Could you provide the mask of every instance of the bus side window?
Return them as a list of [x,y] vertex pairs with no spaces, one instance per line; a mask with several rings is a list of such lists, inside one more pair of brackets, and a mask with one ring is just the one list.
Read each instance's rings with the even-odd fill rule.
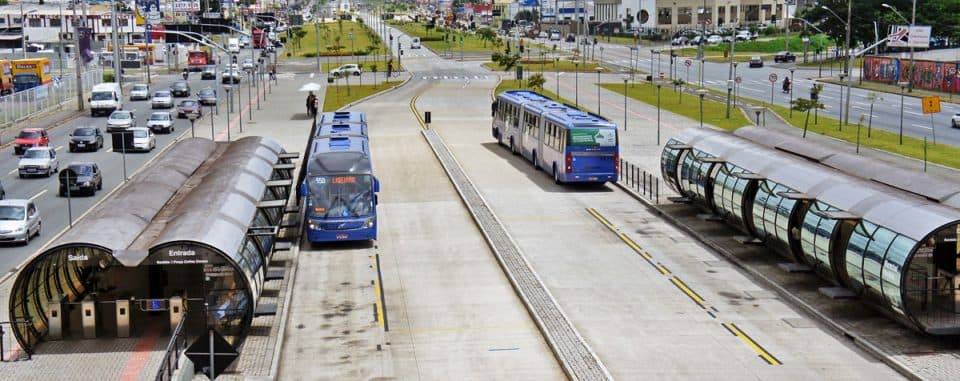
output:
[[565,151],[567,142],[567,134],[568,130],[566,129],[561,128],[560,133],[560,151],[563,152]]

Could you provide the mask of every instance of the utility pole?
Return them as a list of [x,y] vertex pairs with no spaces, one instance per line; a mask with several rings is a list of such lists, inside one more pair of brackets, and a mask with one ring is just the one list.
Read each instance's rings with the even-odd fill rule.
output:
[[[737,39],[735,34],[731,39],[730,59],[730,63],[728,75],[727,87],[726,110],[726,118],[730,119],[731,100],[731,96],[733,88],[734,74],[734,68],[735,62],[734,57],[736,41]],[[739,13],[739,7],[738,10]]]
[[122,53],[118,43],[118,36],[117,31],[118,23],[116,15],[116,10],[117,4],[113,1],[111,4],[111,37],[113,46],[114,64],[114,80],[122,86],[121,61]]
[[[705,28],[706,22],[704,18],[706,15],[706,0],[703,0],[703,7],[699,16],[700,20],[701,28],[701,33],[700,38],[698,42],[697,60],[702,60],[704,57],[704,46],[706,35]],[[703,70],[701,65],[701,75]]]
[[[74,35],[74,39],[76,50],[74,53],[75,57],[76,84],[77,94],[78,111],[84,111],[85,105],[84,106],[82,76],[81,69],[83,62],[80,47],[80,37],[79,28],[82,24],[85,28],[86,24],[86,17],[80,22],[73,23]],[[77,11],[75,6],[73,12],[73,19],[77,21]],[[85,12],[86,9],[86,0],[82,0],[82,7]]]
[[[915,72],[914,61],[914,48],[911,43],[910,50],[910,71],[909,69],[910,76],[908,79],[908,89],[912,92],[914,72]],[[912,12],[911,27],[914,27],[916,24],[916,0],[912,0]]]
[[853,74],[852,76],[853,63],[855,58],[851,51],[851,32],[852,26],[851,22],[852,14],[852,0],[848,0],[847,28],[846,31],[846,45],[847,55],[849,56],[847,66],[847,87],[848,97],[846,101],[845,107],[844,124],[849,124],[850,103],[850,89],[852,85]]

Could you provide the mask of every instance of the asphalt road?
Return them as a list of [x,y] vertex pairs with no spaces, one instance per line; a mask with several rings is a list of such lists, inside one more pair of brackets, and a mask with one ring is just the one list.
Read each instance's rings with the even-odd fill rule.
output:
[[[93,197],[79,196],[68,199],[57,195],[59,183],[56,174],[48,178],[43,177],[19,178],[17,168],[19,157],[14,155],[12,145],[0,150],[0,158],[4,155],[9,159],[0,160],[0,178],[8,199],[33,199],[41,213],[42,227],[41,235],[25,245],[6,243],[0,244],[0,270],[14,268],[45,245],[50,239],[69,226],[71,219],[75,220],[123,182],[124,164],[129,177],[167,146],[181,138],[190,136],[190,122],[186,119],[178,119],[175,124],[175,132],[168,134],[156,134],[157,147],[149,153],[130,152],[125,155],[114,151],[109,134],[104,133],[104,147],[96,152],[69,152],[69,135],[76,128],[82,126],[94,126],[106,131],[106,116],[91,117],[88,109],[79,117],[49,130],[51,146],[56,148],[61,169],[75,161],[97,162],[103,173],[103,190],[97,192]],[[200,80],[199,73],[192,73],[189,80],[192,94],[206,87],[216,88],[221,99],[219,115],[215,115],[215,126],[219,131],[225,127],[226,109],[225,94],[219,80]],[[125,100],[125,109],[134,111],[138,126],[144,126],[152,111],[165,111],[160,109],[152,110],[149,101],[133,101]],[[174,82],[183,79],[178,75],[161,75],[152,77],[151,91],[165,89]],[[196,122],[197,136],[209,136],[210,126],[209,108],[204,107],[204,118]],[[245,78],[240,84],[245,102],[247,82]],[[185,98],[175,98],[175,103]],[[138,78],[135,82],[139,83],[144,79]],[[231,117],[236,118],[235,112]]]
[[[595,48],[591,47],[585,50],[589,58],[601,59],[606,65],[618,67],[625,70],[631,67],[646,72],[663,73],[665,79],[676,78],[691,83],[700,84],[701,63],[692,59],[688,68],[683,57],[678,57],[672,66],[670,62],[670,46],[645,47],[632,51],[629,46],[601,42]],[[739,63],[734,69],[734,77],[741,76],[741,81],[736,90],[737,95],[764,102],[789,107],[792,95],[782,92],[782,80],[791,75],[789,70],[794,64],[776,63],[767,60],[762,68],[749,68],[746,63]],[[908,94],[903,98],[903,132],[905,136],[936,138],[938,142],[960,146],[960,131],[951,128],[950,121],[953,115],[960,112],[960,104],[941,102],[941,113],[931,115],[922,113],[920,98]],[[809,98],[809,91],[816,82],[825,85],[819,97],[825,108],[819,114],[837,119],[845,112],[847,93],[845,87],[816,81],[820,76],[839,79],[840,67],[836,64],[832,71],[825,65],[821,73],[817,67],[797,68],[793,74],[793,98]],[[878,93],[881,97],[874,102],[872,123],[873,127],[897,133],[901,130],[901,97],[899,93]],[[704,62],[702,84],[709,88],[726,91],[730,70],[730,64]],[[854,126],[862,113],[865,127],[869,122],[871,101],[867,99],[868,90],[852,88],[849,123]],[[559,49],[568,52],[575,47],[575,43],[557,42],[539,39],[535,41],[549,46],[556,43]],[[859,80],[859,70],[854,70],[854,85]],[[776,82],[771,85],[770,74],[776,75]]]

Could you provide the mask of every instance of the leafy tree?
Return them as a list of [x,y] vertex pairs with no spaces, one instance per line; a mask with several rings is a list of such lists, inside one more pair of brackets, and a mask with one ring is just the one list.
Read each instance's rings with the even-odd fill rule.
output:
[[812,100],[804,98],[798,98],[793,101],[792,106],[793,109],[799,112],[806,112],[805,122],[804,127],[803,134],[803,138],[805,138],[808,130],[809,118],[811,110],[819,109],[823,109],[824,105],[815,100]]
[[530,76],[527,81],[527,85],[532,88],[536,90],[543,91],[543,86],[545,83],[545,79],[542,74],[538,73]]
[[378,65],[375,63],[370,63],[368,66],[370,71],[373,73],[374,77],[374,88],[378,87],[377,86],[376,79],[376,74],[378,69]]
[[492,41],[498,38],[496,34],[491,28],[480,28],[475,33],[479,39],[483,42],[483,47],[487,47],[486,46],[487,41]]
[[672,82],[675,91],[679,90],[678,93],[679,101],[678,99],[678,104],[682,104],[683,86],[686,83],[681,79],[674,79]]
[[495,62],[506,71],[511,70],[520,60],[520,54],[514,54],[513,55],[507,54],[503,54],[498,52],[494,52],[491,56],[492,60]]
[[534,21],[539,20],[539,14],[537,11],[525,10],[521,10],[514,16],[514,20],[518,21],[523,20],[530,21]]
[[877,101],[883,101],[883,97],[877,92],[870,91],[866,94],[865,98],[870,102],[869,118],[868,125],[868,137],[871,137],[872,129],[872,120],[874,105]]

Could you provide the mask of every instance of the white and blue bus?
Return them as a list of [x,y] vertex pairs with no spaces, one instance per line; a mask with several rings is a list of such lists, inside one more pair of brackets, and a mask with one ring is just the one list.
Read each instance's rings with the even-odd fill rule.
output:
[[617,128],[616,124],[598,115],[582,111],[573,106],[557,102],[536,92],[524,90],[509,90],[499,94],[493,106],[493,135],[501,145],[508,146],[512,153],[521,155],[532,163],[536,169],[542,169],[553,176],[556,183],[579,182],[603,183],[617,180],[620,160]]
[[335,136],[345,136],[368,137],[368,127],[365,113],[356,111],[337,111],[335,112],[326,112],[319,115],[317,119],[317,126],[313,138]]
[[377,236],[376,194],[379,190],[379,181],[374,177],[367,137],[337,135],[326,137],[313,137],[303,184],[299,185],[306,200],[306,238],[313,243],[340,241],[375,240]]

